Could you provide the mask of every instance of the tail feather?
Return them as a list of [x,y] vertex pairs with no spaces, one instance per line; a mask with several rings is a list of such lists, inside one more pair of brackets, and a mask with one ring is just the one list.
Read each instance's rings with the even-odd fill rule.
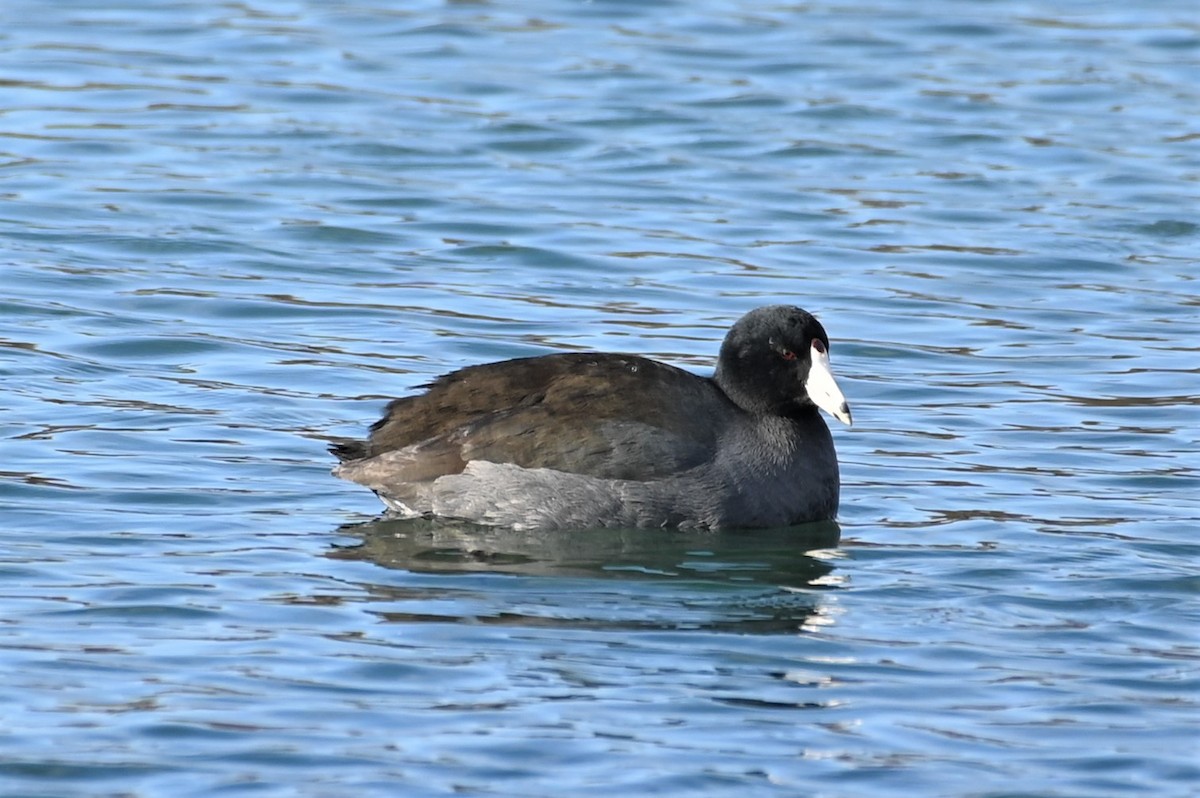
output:
[[368,454],[368,444],[364,441],[349,439],[340,439],[332,441],[327,449],[343,463],[365,458]]

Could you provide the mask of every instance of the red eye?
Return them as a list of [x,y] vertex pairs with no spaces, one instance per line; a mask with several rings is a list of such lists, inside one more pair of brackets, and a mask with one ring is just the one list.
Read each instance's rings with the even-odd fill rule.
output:
[[783,359],[789,361],[796,359],[796,353],[789,349],[782,349],[779,354]]
[[819,354],[824,354],[826,351],[826,346],[818,339],[814,338],[811,345],[813,350],[814,350]]

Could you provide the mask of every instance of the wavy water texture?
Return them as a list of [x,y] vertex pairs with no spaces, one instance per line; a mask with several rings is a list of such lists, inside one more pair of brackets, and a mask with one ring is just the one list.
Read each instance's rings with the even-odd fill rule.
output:
[[[443,795],[1186,796],[1194,790],[1200,617],[1198,420],[1200,100],[1194,3],[823,3],[717,2],[110,3],[9,1],[0,10],[0,440],[0,604],[2,792],[15,795]],[[616,531],[534,536],[374,519],[375,498],[329,476],[328,438],[361,434],[387,399],[461,365],[559,350],[617,349],[707,371],[728,325],[752,306],[788,301],[820,315],[856,426],[834,430],[843,470],[840,523],[747,534],[693,535]]]

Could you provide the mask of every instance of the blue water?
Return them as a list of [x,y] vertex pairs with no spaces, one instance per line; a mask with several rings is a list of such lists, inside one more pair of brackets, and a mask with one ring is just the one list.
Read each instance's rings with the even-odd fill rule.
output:
[[[866,3],[405,2],[8,2],[0,8],[0,720],[0,794],[15,796],[775,795],[846,796],[1189,796],[1200,783],[1200,380],[1200,31],[1193,3]],[[707,535],[609,531],[538,536],[372,521],[381,506],[369,492],[330,477],[327,439],[362,433],[388,399],[460,365],[557,350],[600,349],[646,354],[704,372],[729,324],[748,308],[786,300],[820,316],[856,426],[834,429],[844,476],[839,525]]]

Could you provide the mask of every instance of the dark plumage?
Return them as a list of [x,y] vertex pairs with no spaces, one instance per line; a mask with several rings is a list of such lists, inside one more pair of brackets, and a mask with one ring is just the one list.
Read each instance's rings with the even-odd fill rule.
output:
[[754,310],[736,323],[724,340],[714,377],[707,378],[642,357],[601,353],[554,354],[473,366],[437,378],[420,394],[391,401],[365,441],[338,441],[329,448],[341,461],[334,474],[373,489],[393,511],[406,515],[438,516],[519,528],[618,526],[746,527],[780,525],[833,518],[838,504],[838,468],[831,437],[816,404],[850,423],[849,412],[828,368],[828,339],[818,320],[797,307],[771,306]]

